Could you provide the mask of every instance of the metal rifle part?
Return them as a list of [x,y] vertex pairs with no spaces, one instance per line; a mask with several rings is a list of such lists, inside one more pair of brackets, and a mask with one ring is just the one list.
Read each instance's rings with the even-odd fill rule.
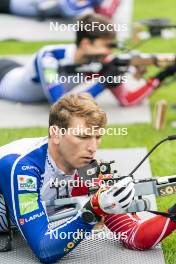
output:
[[[146,65],[144,66],[150,65],[154,65],[160,67],[165,67],[172,64],[176,63],[176,54],[172,53],[156,53],[152,54],[146,53],[140,53],[135,51],[131,51],[133,52],[119,54],[111,56],[111,60],[113,60],[115,65],[119,68],[119,73],[124,73],[128,71],[128,67],[132,65],[135,66]],[[87,63],[81,64],[73,64],[69,65],[59,66],[59,71],[61,72],[63,71],[68,73],[69,74],[83,73],[86,74],[97,74],[100,72],[104,65],[108,64],[108,62],[106,63],[100,61],[103,55],[102,54],[92,55],[91,56],[90,54],[85,56]]]
[[[126,212],[133,213],[143,211],[150,211],[150,203],[148,199],[144,196],[154,194],[157,196],[164,197],[172,194],[176,194],[176,175],[172,175],[174,176],[170,176],[151,178],[147,178],[143,180],[134,180],[135,198]],[[76,215],[79,209],[81,209],[84,205],[89,199],[90,194],[93,193],[99,189],[99,186],[94,186],[91,190],[91,187],[88,195],[64,198],[46,202],[46,206],[54,206],[62,208],[59,213],[49,217],[50,222],[54,221],[59,220]],[[112,184],[119,181],[124,176],[116,178],[111,179]],[[67,207],[70,205],[72,208]],[[64,211],[63,209],[64,206]]]

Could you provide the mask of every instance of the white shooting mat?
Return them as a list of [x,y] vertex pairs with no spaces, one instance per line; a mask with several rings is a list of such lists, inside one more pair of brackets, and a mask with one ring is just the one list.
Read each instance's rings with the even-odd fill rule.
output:
[[[128,264],[165,264],[163,253],[161,248],[159,245],[153,249],[145,251],[141,251],[131,250],[125,248],[121,245],[117,239],[112,239],[104,238],[100,233],[92,239],[85,240],[77,247],[60,261],[57,263],[68,264],[94,264],[92,263],[105,264],[110,263],[115,264],[119,263]],[[114,160],[118,163],[114,165],[117,169],[118,167],[119,174],[123,175],[130,172],[134,167],[143,157],[146,153],[146,148],[131,148],[129,149],[111,149],[99,150],[96,157],[106,160]],[[27,263],[30,264],[39,263],[33,254],[19,234],[14,236],[14,247],[13,251],[6,253],[0,253],[0,264],[11,264],[12,262],[15,264]],[[150,164],[149,164],[148,159],[138,170],[135,174],[135,178],[145,178],[151,176]],[[156,210],[156,205],[154,195],[150,196],[150,200],[152,203],[152,208]],[[0,234],[0,247],[4,241],[4,237]],[[141,217],[147,218],[151,216],[147,213]]]
[[[20,17],[15,16],[11,15],[7,15],[1,14],[0,17],[0,40],[10,40],[12,39],[22,41],[74,41],[75,37],[75,32],[69,28],[68,30],[63,27],[59,26],[62,24],[66,24],[67,25],[65,20],[55,20],[37,21],[36,19]],[[67,23],[73,23],[73,21],[68,21]],[[60,28],[64,28],[62,29],[60,31]]]
[[[0,24],[1,28],[0,35],[0,40],[6,40],[11,39],[27,41],[74,41],[75,37],[75,32],[71,29],[64,31],[60,30],[58,25],[63,24],[67,25],[70,24],[75,23],[73,19],[67,19],[69,18],[61,19],[49,19],[44,21],[40,21],[36,19],[5,14],[1,14],[0,19]],[[120,4],[115,13],[113,18],[113,22],[118,25],[126,25],[127,30],[123,31],[117,31],[117,37],[118,41],[123,42],[131,37],[132,20],[134,4],[134,0],[123,0]],[[50,22],[53,22],[52,27],[56,31],[50,30],[51,23]],[[106,7],[106,1],[109,3],[109,0],[104,0],[104,4]],[[64,26],[61,27],[64,28]]]
[[[49,105],[44,103],[40,104],[27,104],[15,103],[3,100],[0,100],[0,128],[9,128],[32,127],[46,127],[48,124],[48,119]],[[108,91],[104,91],[101,96],[97,97],[97,101],[100,105],[106,112],[108,117],[108,124],[117,124],[121,125],[125,124],[144,123],[151,123],[151,115],[148,103],[146,102],[138,106],[134,106],[129,108],[125,108],[118,105],[112,94]]]

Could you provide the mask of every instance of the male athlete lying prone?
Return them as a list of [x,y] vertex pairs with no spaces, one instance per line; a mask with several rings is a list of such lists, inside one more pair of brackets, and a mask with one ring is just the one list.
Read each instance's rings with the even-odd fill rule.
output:
[[[146,250],[156,245],[176,229],[176,222],[164,216],[156,216],[148,220],[142,220],[135,214],[127,213],[126,215],[125,211],[130,205],[134,197],[134,185],[130,176],[121,180],[111,187],[105,186],[101,188],[83,205],[83,209],[79,210],[76,216],[55,227],[50,227],[48,217],[51,212],[46,210],[45,201],[54,199],[58,196],[55,188],[50,188],[50,179],[57,179],[68,182],[71,179],[76,179],[79,177],[77,169],[88,165],[95,156],[97,147],[101,140],[100,129],[106,125],[106,115],[91,96],[85,93],[77,95],[65,95],[61,99],[51,106],[49,117],[49,132],[48,137],[32,138],[26,138],[12,142],[0,148],[0,228],[1,232],[7,231],[7,221],[5,211],[5,201],[9,210],[11,220],[16,227],[25,239],[35,254],[42,263],[53,263],[60,259],[77,246],[84,237],[75,241],[73,235],[78,229],[82,232],[91,232],[95,225],[101,221],[103,216],[105,225],[113,232],[118,235],[125,232],[127,240],[121,240],[125,246],[131,249]],[[86,186],[74,187],[69,186],[68,192],[72,196],[83,195],[87,194],[88,190]],[[59,235],[62,232],[72,232],[72,236],[61,239]],[[68,128],[82,128],[80,133],[68,133]],[[82,215],[85,211],[93,216],[90,222]],[[86,134],[87,128],[91,129],[95,125],[97,129],[91,134]],[[66,195],[66,187],[60,189],[60,195]],[[51,231],[59,233],[57,237],[51,237]],[[176,205],[169,210],[173,213],[176,213]],[[74,240],[74,246],[69,248],[68,244]],[[66,130],[65,134],[59,132],[61,128]]]

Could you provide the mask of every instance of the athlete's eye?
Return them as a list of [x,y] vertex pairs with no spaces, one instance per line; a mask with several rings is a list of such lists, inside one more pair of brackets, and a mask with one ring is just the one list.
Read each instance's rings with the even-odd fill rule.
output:
[[103,137],[100,135],[99,135],[95,137],[97,138],[95,139],[99,140]]
[[78,135],[75,137],[82,139],[87,139],[91,137],[92,136],[86,135]]

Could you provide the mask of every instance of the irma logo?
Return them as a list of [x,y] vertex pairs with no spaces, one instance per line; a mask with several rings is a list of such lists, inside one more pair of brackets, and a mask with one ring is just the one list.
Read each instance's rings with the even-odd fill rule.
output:
[[37,179],[34,177],[26,175],[18,175],[18,190],[36,191],[37,189]]

